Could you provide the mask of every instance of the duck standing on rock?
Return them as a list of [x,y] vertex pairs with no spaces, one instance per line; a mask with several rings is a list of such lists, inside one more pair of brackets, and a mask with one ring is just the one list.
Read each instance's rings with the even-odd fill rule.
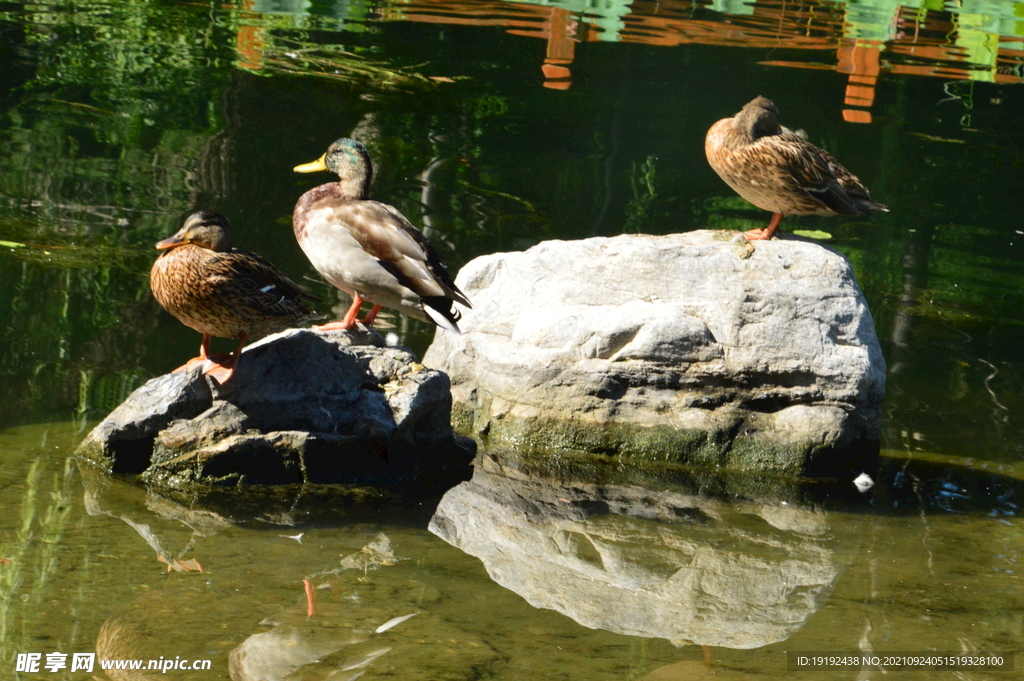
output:
[[[321,317],[304,304],[304,300],[320,300],[289,279],[267,260],[256,254],[232,248],[232,237],[229,223],[223,215],[209,211],[200,211],[188,217],[180,231],[155,245],[163,251],[152,267],[150,277],[152,291],[158,303],[187,326],[203,334],[199,356],[174,371],[184,371],[210,359],[213,365],[203,372],[223,384],[233,376],[244,342],[287,329]],[[239,339],[232,355],[209,355],[209,344],[212,336]]]
[[[471,303],[452,281],[436,252],[423,234],[392,206],[367,199],[373,172],[368,152],[362,144],[349,138],[341,138],[333,143],[319,160],[293,168],[297,172],[331,171],[339,176],[339,181],[321,185],[305,192],[296,204],[293,215],[293,229],[299,244],[316,270],[330,283],[353,297],[353,302],[343,319],[315,328],[326,329],[349,329],[356,321],[370,325],[383,305],[415,318],[431,322],[451,332],[460,333],[457,322],[461,315],[453,305],[454,301],[471,309]],[[364,300],[374,305],[363,320],[355,319]]]
[[778,107],[770,100],[759,95],[733,117],[720,120],[710,127],[705,140],[705,152],[710,165],[721,178],[743,198],[758,207],[774,214],[766,229],[751,230],[745,233],[748,240],[770,239],[785,215],[826,215],[869,216],[872,211],[889,211],[886,206],[871,199],[867,188],[831,155],[780,124]]

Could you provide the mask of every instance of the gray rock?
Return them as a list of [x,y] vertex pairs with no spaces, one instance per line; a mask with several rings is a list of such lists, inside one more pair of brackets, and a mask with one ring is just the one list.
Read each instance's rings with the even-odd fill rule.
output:
[[142,473],[145,480],[179,490],[198,483],[209,484],[333,482],[396,482],[439,479],[467,466],[476,445],[451,431],[451,399],[447,375],[425,368],[406,349],[387,347],[375,331],[329,332],[290,330],[264,339],[246,348],[232,380],[221,387],[198,370],[159,377],[142,386],[88,435],[77,453],[111,471]]
[[792,237],[751,245],[737,242],[734,233],[702,231],[664,236],[627,235],[570,242],[548,241],[520,253],[502,253],[477,258],[464,267],[455,281],[474,303],[460,323],[463,335],[438,334],[423,361],[450,375],[458,427],[486,437],[488,446],[533,446],[655,460],[803,474],[841,474],[869,465],[877,453],[885,365],[869,311],[845,257],[817,243]]
[[233,403],[222,401],[216,401],[213,406],[192,419],[174,421],[165,429],[158,432],[155,445],[170,452],[186,447],[193,448],[215,443],[226,437],[245,432],[253,421]]
[[177,373],[165,375],[152,379],[138,389],[91,431],[79,447],[79,451],[91,454],[94,460],[101,461],[114,473],[140,473],[148,464],[150,451],[155,434],[177,419],[191,419],[208,407],[212,399],[210,387],[205,381],[195,380],[196,374]]

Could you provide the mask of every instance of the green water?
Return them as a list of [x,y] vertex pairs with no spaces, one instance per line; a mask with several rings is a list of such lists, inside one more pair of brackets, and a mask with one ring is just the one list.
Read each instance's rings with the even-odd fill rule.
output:
[[[1019,650],[1024,639],[1024,618],[1018,572],[1024,445],[1020,414],[1024,381],[1024,191],[1024,3],[967,1],[953,13],[937,2],[687,3],[588,4],[287,2],[208,4],[160,1],[103,4],[82,1],[54,4],[0,3],[0,548],[0,677],[86,679],[81,672],[14,674],[17,652],[94,652],[102,623],[112,619],[128,633],[117,638],[138,656],[210,658],[213,669],[180,678],[230,678],[228,654],[253,635],[273,631],[322,661],[299,667],[290,679],[411,677],[433,679],[788,677],[785,650]],[[262,253],[338,310],[348,303],[318,278],[296,245],[288,222],[295,199],[319,179],[290,172],[344,134],[367,143],[378,170],[373,193],[425,228],[450,270],[486,252],[523,249],[544,239],[762,226],[768,217],[739,203],[703,160],[703,132],[760,93],[777,101],[784,121],[839,157],[892,211],[869,220],[788,218],[783,228],[825,231],[852,263],[870,304],[889,368],[879,484],[869,498],[815,493],[788,501],[807,522],[765,531],[765,514],[739,506],[702,547],[737,547],[737,560],[777,566],[778,553],[811,547],[825,557],[817,588],[774,594],[806,605],[786,611],[785,633],[752,648],[712,647],[716,668],[706,671],[701,648],[647,635],[584,627],[562,611],[541,608],[491,579],[486,560],[459,550],[426,531],[439,499],[369,499],[340,490],[293,490],[281,498],[251,500],[245,511],[162,500],[118,480],[103,485],[66,458],[86,429],[144,381],[193,357],[200,337],[160,310],[147,291],[154,242],[174,232],[188,213],[204,207],[229,216],[239,246]],[[579,538],[663,536],[667,545],[689,545],[689,524],[587,512],[554,530]],[[393,543],[394,564],[327,574],[383,532]],[[849,72],[877,62],[873,103],[848,99]],[[433,335],[426,324],[391,316],[399,341],[422,353]],[[206,572],[168,572],[157,556],[201,562]],[[305,617],[304,578],[319,587],[317,616]],[[623,554],[648,568],[660,559],[623,541]],[[597,560],[574,540],[559,546],[580,561]],[[421,613],[379,635],[367,634],[392,617]],[[569,73],[542,74],[545,55]],[[768,595],[750,587],[751,611]],[[999,678],[999,674],[970,671],[965,678]]]

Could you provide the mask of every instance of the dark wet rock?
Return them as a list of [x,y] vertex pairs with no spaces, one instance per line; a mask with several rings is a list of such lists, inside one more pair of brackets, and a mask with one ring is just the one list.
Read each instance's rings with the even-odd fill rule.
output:
[[488,447],[535,447],[555,451],[591,452],[626,458],[800,474],[849,474],[872,466],[877,456],[885,366],[869,310],[846,258],[826,246],[793,237],[750,245],[736,242],[734,233],[703,231],[665,236],[628,235],[568,242],[551,240],[519,253],[501,253],[477,258],[464,267],[455,281],[474,303],[460,323],[463,335],[438,334],[423,361],[451,376],[457,427],[484,438]]
[[625,635],[667,639],[677,645],[695,644],[753,649],[788,639],[826,603],[839,574],[851,560],[856,527],[833,527],[828,514],[815,505],[796,504],[769,497],[712,496],[699,489],[674,484],[648,488],[610,482],[606,476],[545,478],[535,470],[500,456],[479,455],[473,478],[446,492],[430,524],[430,531],[461,550],[480,559],[492,580],[525,598],[532,606],[556,610],[584,626]]
[[82,450],[101,454],[114,472],[139,472],[145,468],[154,434],[176,420],[192,418],[209,406],[212,399],[210,388],[206,381],[196,380],[194,374],[165,374],[152,379],[132,393],[131,397],[118,407],[91,431],[82,445]]
[[227,436],[247,430],[252,420],[236,406],[228,402],[220,401],[193,419],[174,421],[165,429],[158,433],[157,440],[162,447],[173,451],[182,447],[201,443],[212,444]]
[[450,385],[446,374],[420,366],[408,350],[386,346],[376,332],[319,332],[293,329],[248,346],[230,383],[221,387],[196,370],[158,377],[141,387],[85,438],[77,453],[114,472],[141,473],[147,481],[179,489],[195,483],[225,485],[242,483],[377,482],[435,481],[466,467],[475,447],[471,440],[452,432]]

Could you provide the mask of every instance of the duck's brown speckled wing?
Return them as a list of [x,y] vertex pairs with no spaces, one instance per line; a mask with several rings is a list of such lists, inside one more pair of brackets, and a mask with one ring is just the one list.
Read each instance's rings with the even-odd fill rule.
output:
[[871,210],[885,210],[884,206],[872,200],[866,187],[833,157],[796,134],[784,133],[759,139],[753,146],[769,147],[778,160],[778,167],[784,171],[784,180],[793,183],[791,189],[803,193],[807,197],[838,214],[853,216],[863,216],[870,215]]
[[470,302],[454,283],[436,252],[423,234],[418,230],[394,207],[375,201],[364,200],[360,201],[336,201],[333,206],[334,218],[339,224],[343,224],[362,249],[371,256],[401,284],[425,299],[438,298],[451,299],[471,309]]
[[304,304],[304,300],[317,300],[260,256],[242,251],[215,252],[194,244],[187,244],[166,250],[154,263],[150,279],[152,291],[159,304],[186,325],[202,333],[225,338],[257,338],[320,318]]
[[206,264],[205,269],[209,284],[221,290],[240,311],[244,309],[254,316],[288,317],[310,313],[301,302],[305,300],[319,301],[320,299],[306,292],[304,288],[291,280],[263,257],[251,252],[236,249],[226,253],[212,253]]
[[853,199],[860,204],[861,209],[867,214],[872,210],[889,211],[885,205],[871,199],[869,191],[865,185],[826,151],[815,148],[819,155],[827,162],[829,169],[845,192]]

